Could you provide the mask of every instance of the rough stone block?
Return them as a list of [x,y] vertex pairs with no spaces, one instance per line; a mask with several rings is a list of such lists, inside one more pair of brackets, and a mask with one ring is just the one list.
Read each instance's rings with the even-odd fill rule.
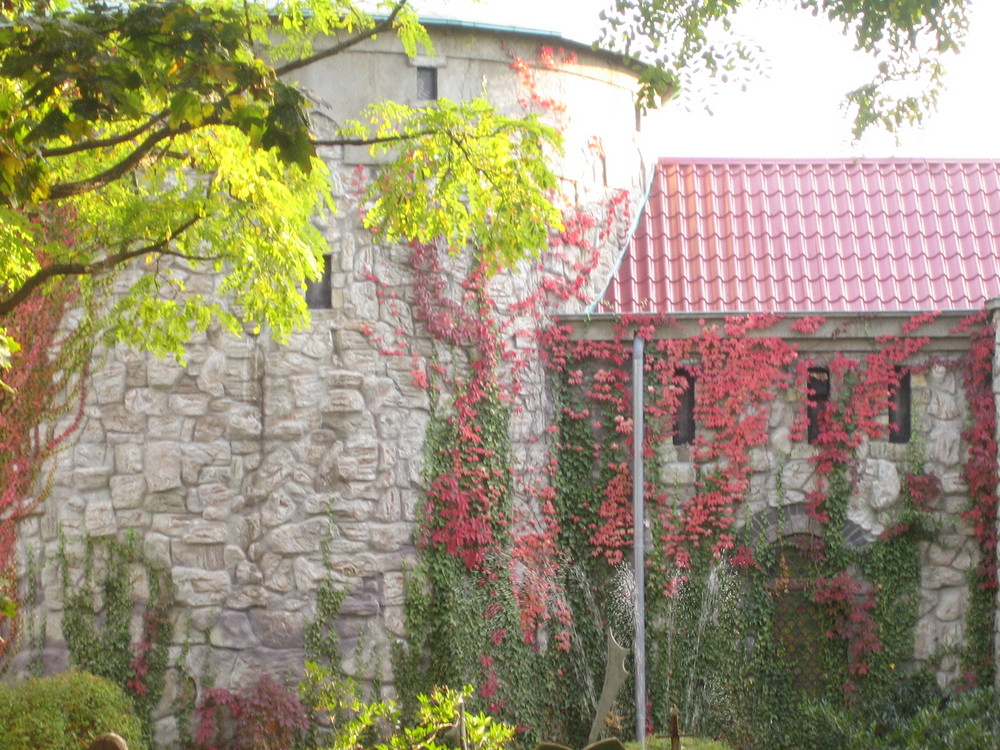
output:
[[333,389],[341,389],[356,390],[361,387],[364,379],[362,375],[354,371],[346,370],[331,370],[324,373],[324,379],[328,388]]
[[263,583],[263,574],[257,567],[248,561],[240,561],[235,566],[235,575],[237,583],[244,585],[258,585]]
[[279,554],[294,555],[319,551],[322,542],[328,535],[328,521],[324,518],[315,518],[302,523],[290,524],[272,530],[267,537],[267,549]]
[[931,542],[927,547],[927,559],[933,566],[951,566],[957,554],[958,554],[956,549],[939,545]]
[[164,416],[153,416],[149,417],[147,434],[161,440],[181,440],[185,438],[185,421],[182,417],[173,415],[168,415]]
[[407,634],[406,631],[405,614],[402,606],[385,606],[383,609],[383,622],[387,631],[398,638],[405,638]]
[[383,600],[386,605],[402,606],[405,602],[404,575],[400,572],[386,572],[383,577]]
[[294,585],[294,573],[292,561],[282,558],[274,553],[265,553],[261,561],[261,568],[264,578],[264,584],[266,588],[273,591],[284,592],[290,591]]
[[79,490],[93,490],[108,488],[112,471],[111,467],[98,467],[96,468],[78,468],[73,471],[73,486]]
[[79,468],[90,468],[111,469],[113,462],[112,452],[105,442],[85,442],[81,440],[73,448],[74,463]]
[[953,589],[945,589],[940,592],[938,603],[934,613],[941,622],[953,622],[961,619],[963,615],[965,600],[968,592],[961,588],[955,588]]
[[185,373],[184,368],[174,360],[169,358],[161,359],[154,357],[149,357],[146,363],[147,382],[149,386],[167,389],[173,387]]
[[922,580],[922,584],[925,588],[932,589],[941,589],[961,586],[965,586],[965,572],[949,567],[936,567],[924,573]]
[[110,502],[92,502],[87,505],[84,518],[84,529],[89,536],[94,537],[117,536],[119,529],[113,506]]
[[373,506],[371,502],[366,500],[343,500],[338,498],[329,506],[331,515],[334,521],[338,523],[364,521],[372,517],[373,511]]
[[869,506],[877,510],[883,510],[894,506],[900,497],[901,483],[895,464],[885,460],[877,459],[870,459],[864,462],[859,490],[860,499]]
[[350,595],[345,598],[340,610],[340,614],[345,617],[371,617],[380,613],[381,606],[376,596],[369,594],[358,594],[356,595]]
[[253,630],[259,641],[263,646],[271,648],[304,648],[304,639],[303,618],[300,613],[270,612],[265,610],[253,609],[248,612],[249,619]]
[[335,415],[359,412],[365,410],[365,400],[361,393],[355,390],[337,389],[330,391],[322,400],[314,403],[323,414]]
[[231,440],[252,440],[257,439],[261,436],[262,424],[259,412],[254,408],[247,406],[236,407],[229,417],[226,432],[226,437]]
[[168,403],[168,407],[171,413],[191,417],[200,417],[209,413],[209,404],[212,397],[210,395],[201,393],[174,393],[169,396]]
[[153,513],[151,527],[153,532],[160,534],[173,539],[180,539],[187,531],[192,519],[189,514],[171,513]]
[[151,415],[163,415],[167,413],[167,395],[162,392],[143,387],[128,389],[125,394],[124,403],[127,411],[134,414]]
[[91,375],[90,384],[91,399],[98,404],[119,403],[123,401],[125,393],[125,385],[126,367],[120,363],[112,362],[106,364]]
[[224,415],[216,414],[209,414],[195,419],[192,439],[196,442],[210,442],[218,440],[223,437],[228,421]]
[[209,640],[212,645],[217,647],[241,650],[259,645],[259,641],[253,629],[246,613],[240,612],[227,611],[220,614],[209,634]]
[[176,442],[158,441],[152,441],[144,444],[144,465],[146,469],[145,475],[150,491],[155,492],[172,489],[181,486],[181,478],[180,447]]
[[267,527],[274,527],[286,522],[291,518],[294,513],[296,506],[289,496],[284,492],[279,490],[271,495],[265,503],[260,513],[261,523]]
[[199,568],[205,570],[222,570],[226,568],[223,551],[224,544],[188,544],[183,542],[173,541],[171,545],[171,555],[174,565],[192,568]]
[[318,588],[319,584],[329,576],[329,572],[322,563],[314,560],[310,560],[303,557],[294,558],[293,565],[293,571],[296,588],[300,591],[314,591]]
[[143,453],[142,446],[134,443],[125,443],[114,446],[114,465],[116,474],[140,474],[143,470]]
[[224,395],[225,391],[224,385],[227,371],[227,359],[224,351],[216,350],[211,352],[201,367],[196,381],[199,389],[209,395],[218,397]]
[[413,529],[411,524],[406,523],[372,525],[370,536],[373,549],[380,551],[398,551],[413,548]]
[[322,381],[317,375],[311,373],[307,375],[300,375],[289,378],[285,383],[285,387],[289,388],[296,407],[303,408],[316,408],[323,398],[325,387]]
[[203,521],[196,521],[188,524],[182,539],[185,544],[196,545],[213,545],[226,543],[229,539],[231,531],[230,527],[226,524]]
[[183,488],[177,488],[172,490],[155,493],[145,493],[143,500],[143,507],[147,510],[153,513],[173,513],[184,512],[190,510],[187,501],[188,492]]
[[173,578],[176,589],[176,597],[178,602],[194,607],[215,605],[221,603],[229,591],[231,586],[230,575],[225,571],[209,571],[174,566],[173,571]]

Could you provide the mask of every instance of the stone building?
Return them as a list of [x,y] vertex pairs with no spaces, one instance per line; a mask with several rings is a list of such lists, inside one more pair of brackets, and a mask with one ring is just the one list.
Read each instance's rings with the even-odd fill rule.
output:
[[[814,161],[684,160],[662,158],[641,221],[624,258],[590,316],[568,316],[590,339],[609,338],[620,315],[668,314],[671,324],[660,322],[653,340],[688,338],[735,315],[780,313],[783,319],[760,330],[759,336],[777,336],[811,361],[810,380],[821,377],[829,399],[830,363],[839,356],[862,360],[896,337],[927,337],[920,350],[899,363],[908,371],[882,422],[900,422],[880,439],[865,440],[856,452],[858,468],[843,535],[849,547],[864,548],[898,520],[901,482],[912,447],[918,446],[928,470],[940,479],[943,493],[934,510],[941,531],[922,548],[919,617],[915,646],[917,659],[936,661],[939,683],[948,684],[958,679],[958,661],[948,654],[963,644],[969,605],[969,574],[982,560],[970,520],[961,518],[971,501],[963,470],[973,447],[964,434],[975,419],[962,385],[971,339],[957,330],[965,319],[992,308],[1000,290],[1000,167],[994,162],[951,163],[923,160],[818,160]],[[767,442],[752,452],[752,480],[737,517],[773,545],[783,537],[820,536],[820,526],[807,512],[809,492],[816,488],[816,446],[793,435],[794,414],[805,396],[792,388],[771,407]],[[659,450],[664,482],[693,490],[696,475],[689,445],[665,445]],[[911,327],[908,322],[928,311],[937,315],[929,324]]]
[[[413,528],[421,495],[422,444],[428,418],[427,393],[412,384],[410,360],[380,355],[377,334],[400,332],[418,358],[430,352],[426,336],[408,310],[394,310],[389,298],[404,298],[411,282],[407,248],[376,246],[357,220],[357,178],[374,160],[361,148],[326,148],[321,154],[330,167],[338,213],[321,227],[330,244],[328,275],[308,291],[313,325],[280,347],[264,333],[236,338],[214,329],[189,344],[186,367],[120,348],[101,352],[90,382],[78,441],[56,458],[48,498],[20,527],[21,561],[29,560],[40,582],[33,610],[45,614],[42,653],[27,647],[16,657],[15,671],[40,658],[47,673],[66,667],[67,655],[60,628],[61,596],[56,556],[62,534],[70,559],[79,561],[84,537],[118,537],[133,529],[149,561],[170,569],[176,594],[175,659],[185,647],[191,674],[211,673],[217,686],[242,689],[266,672],[281,676],[303,662],[303,623],[314,607],[317,583],[329,576],[347,592],[338,626],[348,671],[389,681],[388,643],[402,636],[403,572],[414,556]],[[629,236],[630,220],[608,209],[611,197],[636,217],[652,164],[645,161],[642,142],[649,129],[634,107],[635,76],[614,57],[548,33],[463,24],[430,23],[436,56],[408,58],[393,37],[378,38],[298,72],[299,82],[314,96],[313,125],[321,137],[371,102],[384,98],[414,104],[440,97],[456,100],[485,96],[506,114],[536,111],[565,135],[565,153],[556,166],[567,206],[591,215],[605,233],[588,232],[599,256],[587,298],[597,294]],[[493,279],[494,295],[509,302],[530,295],[539,279],[533,266]],[[513,429],[526,436],[544,419],[539,370],[531,408]],[[188,279],[188,288],[212,289],[212,278]],[[165,717],[157,730],[168,740],[175,729]],[[561,312],[580,312],[584,304],[572,298]],[[322,543],[329,542],[329,563],[323,564]]]
[[[339,627],[348,671],[391,682],[387,645],[402,636],[403,573],[415,556],[413,532],[422,493],[423,442],[429,411],[427,392],[413,383],[411,358],[384,356],[376,335],[397,332],[422,366],[432,350],[428,336],[410,310],[396,306],[412,284],[407,248],[376,246],[357,222],[355,174],[377,167],[361,149],[327,149],[338,213],[322,229],[330,244],[328,275],[309,291],[313,324],[280,347],[265,334],[235,338],[214,329],[190,343],[186,367],[119,348],[103,352],[93,374],[77,442],[57,457],[50,495],[21,529],[22,559],[32,559],[41,583],[36,607],[48,614],[42,659],[48,672],[68,661],[59,625],[61,598],[56,556],[61,532],[75,555],[85,536],[114,537],[135,529],[148,559],[171,570],[178,609],[174,656],[187,648],[190,672],[208,669],[219,686],[245,688],[263,672],[282,674],[303,660],[303,623],[313,610],[317,584],[329,575],[346,591]],[[928,365],[909,380],[913,430],[926,441],[927,460],[944,484],[945,544],[926,548],[917,656],[926,657],[961,640],[967,597],[964,575],[979,559],[967,525],[958,516],[967,499],[960,468],[969,447],[960,436],[969,412],[953,365],[969,345],[949,332],[954,323],[1000,295],[1000,171],[995,164],[948,165],[930,162],[688,163],[646,160],[655,126],[635,112],[635,76],[610,56],[541,32],[444,23],[429,26],[437,56],[408,58],[391,39],[377,39],[300,72],[299,81],[316,97],[315,128],[322,136],[376,97],[408,102],[484,95],[506,112],[536,110],[563,131],[567,148],[557,167],[568,204],[596,220],[587,237],[599,256],[580,295],[564,300],[551,312],[586,336],[607,336],[619,314],[671,314],[682,332],[739,312],[791,313],[774,330],[820,360],[841,351],[868,352],[877,336],[898,333],[914,311],[942,311],[924,330],[931,340],[920,355]],[[755,453],[752,487],[739,519],[775,537],[780,512],[784,531],[810,532],[808,517],[798,511],[811,484],[810,447],[789,438],[792,409],[779,404],[772,412],[769,446]],[[888,441],[864,446],[858,495],[849,515],[851,537],[862,545],[886,529],[897,497],[905,445]],[[550,408],[542,368],[536,364],[524,373],[526,405],[512,424],[515,462],[536,463]],[[542,278],[535,264],[493,280],[494,296],[510,302],[532,296]],[[683,446],[664,445],[662,466],[681,487],[693,483],[693,467]],[[814,315],[825,319],[811,334],[795,330],[793,321]],[[614,214],[608,206],[622,194],[630,212]],[[942,680],[955,679],[957,665],[943,663]],[[630,224],[653,186],[637,229]],[[165,717],[158,728],[166,739],[175,730]],[[26,648],[14,668],[39,656]],[[783,462],[781,493],[775,486],[779,460]],[[528,62],[529,82],[516,61]]]

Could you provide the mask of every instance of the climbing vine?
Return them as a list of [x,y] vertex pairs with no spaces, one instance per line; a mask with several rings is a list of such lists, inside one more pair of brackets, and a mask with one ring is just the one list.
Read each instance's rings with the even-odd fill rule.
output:
[[[78,542],[82,547],[82,559],[71,558],[66,538],[61,535],[57,556],[63,604],[61,627],[73,667],[104,677],[122,687],[132,700],[143,723],[144,736],[148,744],[153,740],[152,711],[164,693],[173,631],[170,613],[173,602],[172,581],[169,572],[150,563],[142,553],[139,538],[133,533],[129,533],[121,540],[105,537],[85,537]],[[80,570],[79,579],[71,575],[73,570]],[[138,582],[144,584],[145,591],[138,590]]]
[[971,328],[971,346],[963,380],[972,418],[971,423],[963,435],[969,446],[968,456],[963,466],[963,477],[968,487],[970,502],[962,517],[972,523],[980,555],[978,566],[969,574],[970,602],[966,640],[967,645],[962,658],[963,678],[968,686],[993,684],[995,672],[995,652],[994,647],[997,588],[997,485],[996,405],[993,390],[993,370],[995,335],[991,326],[985,324],[985,313],[971,320],[964,328]]
[[[964,682],[988,682],[993,626],[989,596],[996,590],[996,486],[991,329],[982,316],[971,318],[955,333],[971,335],[969,362],[934,357],[925,330],[938,315],[914,315],[895,334],[873,338],[861,352],[836,345],[843,332],[822,316],[743,315],[709,323],[658,316],[619,316],[609,337],[546,320],[550,312],[586,298],[598,252],[627,214],[625,193],[611,197],[604,212],[571,214],[533,267],[534,291],[505,306],[498,302],[496,282],[473,263],[460,270],[432,243],[410,247],[412,319],[376,270],[367,277],[377,290],[381,314],[400,323],[365,330],[383,354],[409,362],[410,385],[426,392],[429,415],[423,470],[424,501],[418,536],[421,560],[406,582],[407,643],[395,649],[395,685],[404,697],[428,691],[434,684],[475,685],[474,702],[516,725],[523,743],[546,737],[584,744],[603,677],[607,629],[627,645],[633,638],[629,559],[634,542],[632,451],[640,449],[647,473],[641,492],[646,514],[646,665],[648,686],[648,731],[663,729],[678,705],[690,731],[726,734],[740,747],[797,747],[795,707],[801,699],[863,709],[924,685],[945,654],[940,643],[922,644],[924,661],[915,660],[922,576],[956,490],[943,490],[942,473],[957,463],[929,445],[928,369],[964,370],[973,423],[961,436],[971,455],[963,470],[972,503],[963,517],[973,528],[980,555],[965,626]],[[546,424],[528,437],[517,431],[525,397],[537,393],[536,363],[544,364],[552,407]],[[564,63],[550,50],[540,66],[512,59],[523,79],[525,108],[561,111],[538,91],[535,70]],[[630,351],[634,336],[644,340],[643,431],[633,423]],[[916,393],[912,439],[902,446],[894,404],[912,385]],[[612,717],[619,728],[631,726],[636,706],[621,695]],[[691,435],[680,428],[682,417],[696,426]]]
[[[602,678],[606,628],[628,643],[632,636],[627,560],[633,544],[631,447],[640,441],[647,472],[643,494],[652,545],[647,556],[647,663],[649,731],[666,726],[672,705],[680,705],[693,730],[727,733],[742,746],[795,746],[794,700],[823,699],[844,705],[868,705],[934,664],[914,661],[921,572],[943,510],[941,480],[924,454],[927,425],[919,408],[910,445],[890,446],[890,410],[905,378],[923,389],[932,363],[954,372],[962,363],[931,357],[923,330],[937,315],[915,315],[894,335],[875,338],[870,352],[815,354],[771,332],[783,319],[773,315],[740,316],[686,330],[668,317],[620,317],[610,341],[555,324],[526,336],[525,318],[541,321],[548,306],[582,297],[594,256],[585,245],[588,232],[604,238],[612,225],[583,216],[569,217],[544,262],[536,292],[501,312],[486,276],[473,266],[459,283],[449,281],[435,246],[412,246],[414,320],[431,335],[432,350],[416,353],[404,329],[369,332],[385,354],[410,360],[412,385],[427,390],[430,418],[426,442],[420,565],[412,572],[406,590],[408,645],[397,648],[394,672],[402,695],[415,695],[437,684],[473,684],[482,707],[516,723],[524,741],[545,736],[584,741]],[[546,365],[554,406],[551,424],[535,438],[548,446],[548,460],[515,473],[511,427],[534,356]],[[984,658],[993,642],[986,595],[974,594],[968,614],[964,680],[977,685],[990,678]],[[973,504],[967,512],[982,550],[995,549],[995,496],[975,489],[991,484],[988,465],[965,467]],[[981,318],[963,327],[972,337],[971,373],[979,361],[979,393],[967,384],[972,414],[990,414],[992,349]],[[631,414],[630,339],[645,338],[644,433],[636,436]],[[858,499],[880,480],[865,476],[885,463],[887,455],[896,487],[874,511]],[[816,637],[807,669],[801,666],[801,643],[775,625],[790,615],[804,620]],[[962,439],[989,457],[991,421],[977,417]],[[675,440],[680,412],[692,387],[695,433],[689,441]],[[827,320],[811,316],[791,319],[797,335],[816,339]],[[634,707],[622,697],[615,720],[628,727]],[[989,562],[974,571],[982,591],[990,592]],[[380,289],[380,303],[398,316],[399,299]],[[814,372],[828,377],[828,393],[814,391]]]
[[[24,303],[5,316],[0,316],[0,327],[20,344],[8,361],[0,363],[0,602],[17,600],[16,544],[18,525],[48,494],[52,477],[43,471],[47,461],[58,452],[81,424],[87,371],[91,347],[92,321],[87,300],[81,300],[72,284],[54,282],[30,296]],[[72,243],[61,227],[61,210],[48,208],[52,215],[41,213],[28,220],[43,227],[43,235]],[[8,655],[8,649],[19,640],[17,616],[7,617],[0,611],[0,664]],[[75,306],[77,315],[72,325],[65,318]]]

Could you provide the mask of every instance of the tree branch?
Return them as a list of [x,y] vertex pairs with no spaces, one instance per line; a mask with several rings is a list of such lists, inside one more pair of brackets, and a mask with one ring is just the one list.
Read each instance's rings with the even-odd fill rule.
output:
[[373,26],[326,49],[275,68],[276,75],[281,76],[324,59],[334,56],[384,31],[389,30],[398,15],[409,0],[400,0],[393,8],[388,17]]
[[[185,123],[175,129],[168,126],[152,133],[127,156],[113,166],[103,172],[79,181],[53,185],[49,191],[49,198],[54,199],[66,198],[95,190],[119,179],[137,166],[142,160],[160,141],[192,131],[195,126]],[[202,126],[217,124],[214,120],[204,120]]]
[[44,148],[39,151],[44,158],[68,155],[84,151],[115,146],[133,139],[148,130],[165,117],[166,113],[162,112],[151,118],[141,125],[125,133],[107,138],[80,142],[68,146],[53,148]]
[[378,144],[383,143],[392,143],[405,141],[439,133],[440,131],[432,129],[427,129],[410,133],[396,135],[354,139],[350,138],[336,139],[313,139],[309,142],[316,147],[347,146],[361,146]]
[[168,236],[150,245],[128,250],[122,250],[112,255],[91,263],[72,262],[68,263],[57,263],[40,269],[30,277],[16,290],[0,299],[0,317],[7,315],[28,298],[31,293],[47,281],[59,276],[94,276],[108,271],[137,257],[150,253],[156,253],[160,255],[172,255],[189,259],[200,259],[207,260],[212,258],[198,258],[171,251],[167,247],[173,239],[186,231],[200,220],[201,216],[194,216],[173,229]]

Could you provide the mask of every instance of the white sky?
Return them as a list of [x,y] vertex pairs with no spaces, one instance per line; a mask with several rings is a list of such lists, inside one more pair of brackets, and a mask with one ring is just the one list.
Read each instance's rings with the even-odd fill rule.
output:
[[[769,77],[753,80],[745,93],[735,86],[721,88],[711,97],[711,115],[698,105],[687,110],[683,101],[672,101],[663,117],[664,136],[660,153],[665,156],[703,156],[762,157],[907,156],[962,158],[1000,158],[1000,95],[995,80],[1000,74],[1000,0],[973,0],[966,49],[947,60],[947,91],[942,95],[937,112],[930,115],[922,127],[909,130],[896,140],[879,132],[856,144],[851,142],[850,123],[842,107],[844,93],[870,79],[870,60],[851,51],[851,42],[839,33],[839,27],[806,13],[775,9],[744,12],[745,35],[763,45],[772,70]],[[493,24],[558,30],[568,37],[589,41],[595,37],[602,0],[486,0],[478,3],[467,0],[415,0],[418,8],[432,7],[440,15]]]

